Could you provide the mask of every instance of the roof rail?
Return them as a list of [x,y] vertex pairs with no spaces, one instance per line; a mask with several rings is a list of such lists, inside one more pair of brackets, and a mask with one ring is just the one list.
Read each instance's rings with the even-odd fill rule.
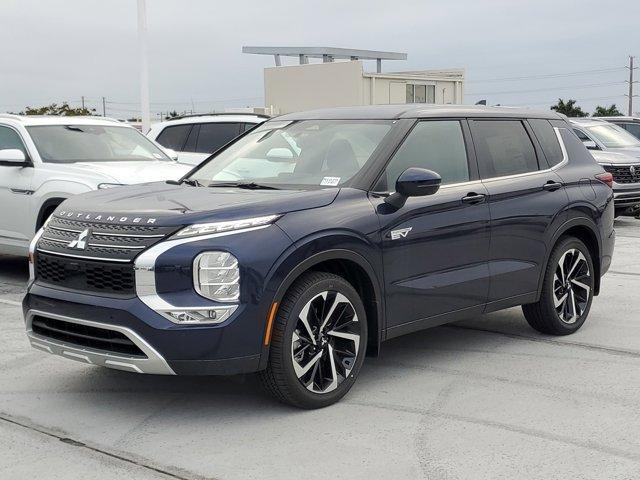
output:
[[69,116],[45,115],[21,115],[6,113],[0,113],[0,118],[5,118],[17,120],[23,120],[29,118],[29,117],[36,118],[56,117],[61,118],[63,117],[71,119],[84,119],[101,120],[110,121],[114,122],[121,123],[118,119],[110,117],[97,116],[93,115]]
[[207,113],[193,114],[181,115],[163,120],[164,121],[168,121],[194,117],[211,116],[254,116],[267,119],[271,118],[270,116],[263,114],[245,112],[216,112],[214,113]]

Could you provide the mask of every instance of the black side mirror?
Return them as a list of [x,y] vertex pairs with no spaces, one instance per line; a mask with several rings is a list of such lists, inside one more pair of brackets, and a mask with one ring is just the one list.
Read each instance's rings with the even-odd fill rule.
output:
[[431,170],[415,167],[411,167],[404,171],[398,178],[396,182],[396,192],[385,198],[385,202],[397,208],[401,208],[405,204],[407,197],[432,195],[436,193],[440,187],[442,180],[439,174]]

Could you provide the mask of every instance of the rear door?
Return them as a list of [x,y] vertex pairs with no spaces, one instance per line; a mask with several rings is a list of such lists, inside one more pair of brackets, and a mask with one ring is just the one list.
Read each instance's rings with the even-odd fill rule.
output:
[[[568,199],[562,180],[550,166],[529,123],[519,119],[476,119],[469,120],[481,178],[488,192],[488,203],[491,219],[491,243],[489,259],[491,278],[488,310],[500,308],[504,303],[517,304],[523,301],[530,301],[537,293],[539,279],[547,257],[547,243],[551,225],[561,220]],[[552,140],[555,132],[547,121],[546,138]],[[544,134],[540,129],[539,137]]]
[[466,121],[453,120],[427,120],[418,122],[388,164],[375,190],[380,191],[393,191],[397,177],[409,167],[419,167],[433,170],[441,175],[444,183],[435,195],[408,198],[405,205],[399,209],[390,208],[380,196],[371,195],[381,224],[386,306],[387,330],[391,336],[447,321],[446,314],[459,311],[474,314],[482,311],[488,292],[489,214],[485,190],[478,177],[474,158],[465,141],[469,137]]

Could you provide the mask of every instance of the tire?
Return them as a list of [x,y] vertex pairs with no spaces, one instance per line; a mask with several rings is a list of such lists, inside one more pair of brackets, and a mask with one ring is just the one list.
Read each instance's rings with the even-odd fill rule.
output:
[[574,333],[583,325],[587,318],[592,304],[595,279],[595,271],[592,258],[589,250],[583,242],[576,238],[567,236],[560,239],[553,250],[546,268],[540,300],[536,303],[523,305],[522,309],[525,317],[530,326],[541,333],[556,335],[566,335]]
[[338,401],[349,391],[356,379],[364,360],[367,341],[367,319],[362,301],[355,289],[343,277],[323,272],[307,272],[294,282],[285,295],[279,307],[273,327],[268,365],[260,374],[261,381],[265,389],[281,402],[304,409],[322,408]]

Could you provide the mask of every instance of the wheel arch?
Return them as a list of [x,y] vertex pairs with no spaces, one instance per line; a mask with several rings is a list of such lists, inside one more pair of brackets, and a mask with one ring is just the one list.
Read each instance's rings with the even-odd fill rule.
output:
[[541,290],[545,272],[549,262],[553,248],[562,236],[572,236],[579,239],[586,245],[590,252],[592,257],[595,272],[594,279],[594,295],[598,295],[600,290],[601,276],[601,240],[598,232],[598,228],[594,221],[586,217],[577,217],[567,221],[558,228],[551,240],[544,267],[539,283],[539,293]]
[[60,204],[67,199],[63,197],[52,197],[45,200],[40,207],[37,216],[35,226],[35,231],[37,231],[42,225],[46,219]]
[[358,253],[348,249],[337,248],[314,254],[298,263],[286,276],[279,285],[273,298],[273,302],[280,303],[290,286],[304,273],[310,271],[322,271],[336,274],[344,278],[354,287],[361,297],[367,316],[368,333],[367,346],[367,355],[377,355],[382,341],[383,323],[383,301],[382,290],[373,266],[365,257]]

